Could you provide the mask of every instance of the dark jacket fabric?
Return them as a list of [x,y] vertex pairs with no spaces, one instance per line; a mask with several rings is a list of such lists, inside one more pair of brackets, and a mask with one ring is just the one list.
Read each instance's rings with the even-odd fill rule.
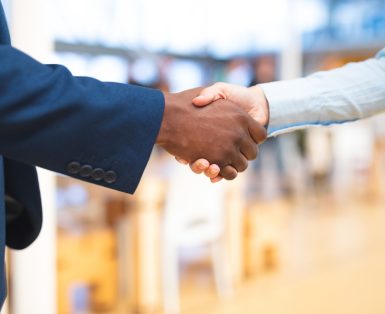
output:
[[[75,77],[65,67],[58,65],[44,65],[11,46],[10,38],[4,13],[0,1],[0,269],[4,270],[4,253],[5,245],[15,249],[23,249],[32,243],[39,234],[42,223],[42,213],[38,181],[35,166],[41,167],[113,189],[132,194],[137,187],[150,155],[162,121],[164,106],[163,94],[159,91],[125,84],[101,82],[87,77]],[[4,271],[0,272],[0,306],[3,302],[6,294]]]

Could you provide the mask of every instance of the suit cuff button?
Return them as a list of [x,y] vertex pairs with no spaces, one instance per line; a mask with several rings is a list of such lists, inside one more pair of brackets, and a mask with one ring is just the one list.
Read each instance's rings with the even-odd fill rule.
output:
[[93,169],[90,165],[85,165],[80,168],[80,176],[86,178],[90,177],[92,173]]
[[117,175],[115,171],[107,171],[104,176],[104,181],[109,184],[115,183],[117,179]]
[[67,172],[71,174],[78,174],[80,170],[81,166],[79,162],[70,162],[67,166]]
[[103,179],[104,178],[104,174],[105,174],[103,169],[99,168],[97,168],[93,170],[91,175],[92,177],[95,181],[99,181]]

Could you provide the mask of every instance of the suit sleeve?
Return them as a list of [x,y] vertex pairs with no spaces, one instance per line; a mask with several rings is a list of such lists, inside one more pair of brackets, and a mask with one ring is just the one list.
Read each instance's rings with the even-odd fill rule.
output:
[[0,154],[12,159],[41,167],[124,192],[133,193],[136,189],[149,158],[159,130],[163,115],[164,105],[163,95],[160,91],[130,85],[114,83],[106,83],[87,77],[74,77],[65,67],[58,65],[44,65],[10,46],[0,46]]

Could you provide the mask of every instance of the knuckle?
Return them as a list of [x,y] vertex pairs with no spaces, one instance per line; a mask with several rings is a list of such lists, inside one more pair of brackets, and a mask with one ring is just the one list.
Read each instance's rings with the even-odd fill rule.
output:
[[248,168],[248,164],[249,163],[245,162],[244,163],[240,165],[239,169],[238,170],[237,168],[238,172],[243,172]]
[[253,160],[257,158],[259,153],[259,148],[257,144],[252,144],[249,146],[250,151],[249,158],[250,156],[249,160]]
[[213,85],[214,86],[219,89],[223,89],[226,88],[227,84],[223,82],[218,82]]
[[230,161],[233,159],[234,155],[235,147],[236,147],[236,143],[235,142],[231,145],[230,145],[224,149],[223,154],[221,159],[223,160]]
[[225,179],[230,180],[234,180],[237,176],[237,172],[231,172],[227,178]]
[[230,174],[229,172],[229,168],[230,167],[226,166],[222,168],[220,173],[226,180]]
[[243,138],[240,144],[239,149],[243,152],[244,152],[247,157],[248,158],[252,158],[255,153],[256,145],[251,139],[247,138]]
[[251,156],[253,160],[257,158],[259,153],[259,148],[256,144],[255,149],[253,149],[252,154]]
[[234,114],[234,118],[235,116],[236,120],[243,124],[244,123],[248,120],[247,119],[246,113],[245,113],[237,108],[238,107],[234,107],[235,112]]
[[237,176],[237,171],[230,166],[227,166],[223,168],[221,174],[226,180],[232,180],[236,178]]
[[246,128],[239,127],[238,128],[234,128],[233,131],[231,138],[232,143],[235,145],[241,145],[249,142],[248,135],[245,129]]
[[262,128],[260,132],[260,137],[259,142],[262,143],[267,139],[267,130],[264,128]]
[[249,118],[248,113],[240,110],[237,113],[237,120],[239,121],[240,127],[242,130],[244,132],[249,129],[250,121],[250,116]]
[[245,140],[244,136],[240,133],[234,138],[233,143],[236,148],[242,147],[240,146],[244,145]]

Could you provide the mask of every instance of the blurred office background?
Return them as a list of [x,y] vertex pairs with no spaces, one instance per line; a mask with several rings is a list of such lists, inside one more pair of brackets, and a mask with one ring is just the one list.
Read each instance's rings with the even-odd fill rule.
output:
[[[23,252],[8,251],[9,300],[2,313],[10,314],[163,313],[168,314],[303,313],[356,314],[385,312],[385,143],[385,117],[378,117],[352,124],[297,132],[268,140],[261,148],[259,159],[234,181],[211,185],[205,177],[191,174],[188,168],[177,164],[169,155],[156,148],[136,194],[132,196],[104,189],[45,171],[40,171],[44,209],[44,229],[38,241]],[[372,57],[385,45],[385,0],[162,0],[2,0],[9,20],[14,45],[43,62],[65,64],[74,75],[91,76],[102,80],[136,84],[174,92],[219,81],[248,85],[298,77]]]

